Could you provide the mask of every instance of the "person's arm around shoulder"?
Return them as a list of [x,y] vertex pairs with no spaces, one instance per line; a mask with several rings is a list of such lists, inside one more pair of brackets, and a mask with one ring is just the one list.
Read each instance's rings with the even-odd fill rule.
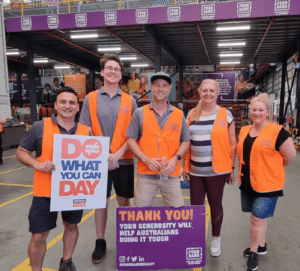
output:
[[20,162],[26,166],[33,168],[36,170],[43,171],[46,173],[51,173],[55,168],[55,164],[51,161],[46,161],[42,162],[38,161],[31,156],[31,154],[32,152],[24,148],[19,145],[16,152],[16,157]]
[[230,179],[228,183],[230,185],[234,185],[235,181],[234,169],[235,165],[236,151],[237,145],[235,131],[235,124],[233,120],[231,124],[229,127],[228,131],[229,139],[231,150],[231,163],[232,167]]
[[280,153],[283,157],[284,162],[283,165],[286,166],[290,164],[293,159],[294,159],[296,155],[296,150],[293,141],[291,137],[289,137],[284,143],[283,142],[279,148],[279,151]]

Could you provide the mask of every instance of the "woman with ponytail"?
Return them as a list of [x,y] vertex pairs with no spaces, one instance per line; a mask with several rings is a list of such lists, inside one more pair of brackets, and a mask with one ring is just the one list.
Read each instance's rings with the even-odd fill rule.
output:
[[187,117],[189,129],[192,137],[190,151],[185,155],[184,168],[184,180],[190,182],[190,196],[192,205],[204,205],[206,193],[211,210],[212,233],[211,250],[211,256],[219,256],[221,253],[221,241],[220,234],[223,217],[223,213],[222,200],[224,187],[226,182],[232,186],[235,180],[234,171],[236,148],[235,128],[232,114],[224,108],[217,105],[217,99],[219,92],[219,85],[217,81],[209,79],[202,80],[199,90],[200,100],[196,108],[192,109]]

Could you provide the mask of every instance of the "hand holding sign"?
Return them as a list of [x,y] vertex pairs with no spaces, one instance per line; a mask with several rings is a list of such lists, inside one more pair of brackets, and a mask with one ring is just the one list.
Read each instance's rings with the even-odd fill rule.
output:
[[51,173],[53,169],[54,171],[55,169],[55,164],[51,161],[46,161],[42,162],[36,161],[36,162],[33,166],[33,167],[35,170],[44,171],[46,173]]

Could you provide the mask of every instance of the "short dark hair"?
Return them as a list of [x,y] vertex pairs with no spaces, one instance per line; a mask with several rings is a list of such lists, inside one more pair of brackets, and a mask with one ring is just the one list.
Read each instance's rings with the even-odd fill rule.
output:
[[97,79],[101,80],[103,83],[103,78],[101,76],[97,75],[95,75],[94,78],[94,80]]
[[64,92],[68,92],[74,94],[77,98],[77,102],[79,102],[79,97],[77,92],[72,88],[68,86],[61,88],[57,91],[55,96],[54,98],[54,102],[56,102],[58,95]]
[[57,78],[56,76],[53,80],[54,84],[56,80],[60,81],[59,80],[58,76]]
[[48,83],[46,83],[44,87],[45,89],[47,86],[51,88],[50,84]]
[[123,68],[124,65],[116,54],[111,54],[105,53],[107,54],[104,54],[102,59],[100,60],[100,64],[101,70],[104,70],[106,62],[112,60],[112,61],[116,61],[120,66],[122,72]]

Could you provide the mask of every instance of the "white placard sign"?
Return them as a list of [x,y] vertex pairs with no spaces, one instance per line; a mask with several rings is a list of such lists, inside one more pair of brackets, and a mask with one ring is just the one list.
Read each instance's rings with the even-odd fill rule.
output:
[[70,135],[54,134],[54,140],[53,161],[55,165],[55,169],[52,173],[51,200],[50,211],[77,210],[84,209],[105,208],[106,204],[107,181],[108,165],[107,159],[109,154],[109,137],[85,136]]

